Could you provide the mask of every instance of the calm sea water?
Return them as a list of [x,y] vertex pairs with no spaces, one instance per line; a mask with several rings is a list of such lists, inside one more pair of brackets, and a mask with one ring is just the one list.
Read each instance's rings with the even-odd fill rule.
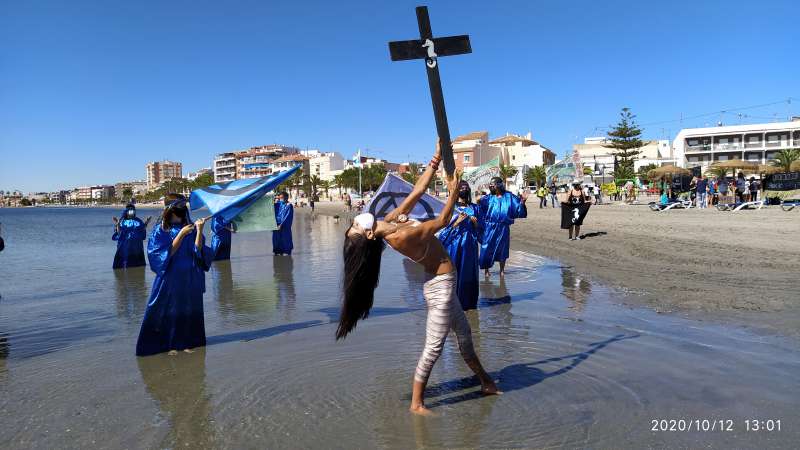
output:
[[[420,289],[426,278],[416,266],[390,250],[385,253],[374,312],[345,342],[334,342],[340,268],[339,248],[345,225],[332,218],[298,213],[294,227],[295,255],[273,258],[269,233],[235,234],[232,261],[217,263],[208,274],[204,302],[209,346],[195,353],[135,358],[135,342],[153,276],[148,268],[113,272],[112,209],[0,209],[7,249],[0,254],[0,441],[3,448],[407,448],[497,447],[638,448],[650,447],[795,448],[800,439],[800,353],[797,342],[788,338],[754,335],[735,326],[715,325],[618,305],[623,296],[566,267],[534,255],[513,252],[507,280],[482,283],[480,309],[469,313],[477,351],[506,394],[495,398],[481,398],[451,339],[431,378],[427,402],[440,417],[420,419],[407,413],[411,377],[424,340],[425,311]],[[653,431],[653,420],[724,421],[726,431],[677,431]],[[745,420],[780,420],[781,431],[747,431]]]

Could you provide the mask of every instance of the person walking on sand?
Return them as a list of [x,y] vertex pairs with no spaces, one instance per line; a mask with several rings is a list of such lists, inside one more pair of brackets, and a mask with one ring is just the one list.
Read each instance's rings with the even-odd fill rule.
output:
[[383,220],[378,220],[370,213],[358,214],[345,233],[343,248],[343,299],[339,322],[336,332],[336,340],[345,338],[355,327],[359,320],[366,319],[373,304],[375,289],[378,283],[382,253],[387,243],[398,252],[423,267],[429,280],[424,284],[423,293],[428,309],[425,346],[414,374],[410,412],[421,415],[432,415],[424,403],[424,392],[433,366],[441,355],[449,330],[455,332],[460,353],[468,366],[478,377],[482,385],[481,392],[486,396],[500,393],[494,381],[484,370],[474,349],[470,327],[456,294],[457,277],[454,265],[435,233],[449,224],[458,195],[459,172],[447,178],[447,184],[450,194],[442,211],[436,218],[422,223],[407,217],[417,203],[434,177],[440,162],[440,145],[437,144],[435,153],[429,165],[410,193],[397,208],[389,212]]
[[708,180],[701,174],[696,183],[696,199],[697,207],[701,209],[707,209],[707,200]]
[[555,183],[555,181],[551,181],[551,183],[549,186],[549,192],[550,194],[552,207],[555,208],[558,206],[557,195],[557,187]]
[[539,209],[546,208],[547,204],[547,198],[548,192],[544,185],[540,185],[542,186],[539,186],[536,192],[537,192],[537,196],[540,200],[540,204]]

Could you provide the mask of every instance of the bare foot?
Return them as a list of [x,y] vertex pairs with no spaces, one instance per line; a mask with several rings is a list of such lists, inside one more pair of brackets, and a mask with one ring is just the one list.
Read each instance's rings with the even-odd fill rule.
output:
[[170,350],[168,353],[169,356],[176,356],[178,354],[177,350]]
[[500,395],[503,393],[497,387],[494,381],[492,379],[487,383],[482,384],[481,393],[486,396],[493,395]]
[[503,270],[499,272],[499,276],[502,278],[503,278],[505,274],[504,270]]
[[488,269],[486,270],[485,271],[485,278],[487,278],[487,280],[490,276],[490,273]]
[[184,352],[189,354],[194,353],[194,350],[190,349],[185,349],[183,350]]
[[430,417],[435,417],[438,415],[427,408],[423,405],[420,405],[416,407],[412,406],[409,409],[409,411],[414,414],[421,416]]

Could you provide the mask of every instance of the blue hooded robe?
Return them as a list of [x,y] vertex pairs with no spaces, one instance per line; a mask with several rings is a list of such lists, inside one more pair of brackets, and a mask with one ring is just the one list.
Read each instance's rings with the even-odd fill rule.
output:
[[224,219],[220,216],[215,216],[211,222],[212,237],[211,240],[211,249],[214,261],[221,260],[226,260],[230,259],[232,235],[230,228],[230,223],[224,221]]
[[481,269],[490,269],[495,262],[506,261],[509,256],[510,234],[510,225],[514,223],[514,219],[527,217],[527,210],[525,204],[516,196],[505,190],[502,196],[488,195],[481,197],[478,204],[478,212],[481,222],[483,233],[481,244],[479,264]]
[[203,295],[205,291],[205,271],[209,271],[212,261],[211,249],[204,245],[198,250],[195,245],[196,230],[186,235],[177,251],[170,257],[170,247],[182,226],[176,225],[165,231],[159,223],[152,231],[148,244],[148,258],[151,270],[156,274],[145,312],[136,348],[136,356],[145,356],[175,350],[181,350],[204,346],[206,342],[203,307]]
[[281,201],[275,202],[275,212],[276,222],[280,229],[272,232],[273,254],[286,254],[291,255],[293,247],[293,243],[291,229],[293,218],[293,206],[288,202]]
[[115,226],[115,231],[112,236],[112,240],[117,241],[117,248],[113,263],[113,269],[132,267],[146,266],[143,241],[147,238],[146,224],[138,217],[128,218],[124,215],[119,221],[118,230]]
[[[457,270],[457,295],[463,310],[476,309],[479,297],[479,268],[478,264],[479,250],[479,244],[481,236],[480,229],[480,219],[477,205],[470,204],[466,206],[457,206],[450,224],[439,232],[438,237],[444,246]],[[456,227],[451,226],[462,212],[469,216]],[[478,225],[472,223],[471,217],[478,218]]]

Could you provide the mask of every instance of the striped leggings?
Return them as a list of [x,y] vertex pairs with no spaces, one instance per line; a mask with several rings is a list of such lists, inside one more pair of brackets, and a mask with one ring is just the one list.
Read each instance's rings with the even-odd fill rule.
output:
[[477,359],[473,346],[470,326],[458,300],[456,293],[456,287],[457,277],[455,272],[436,276],[424,284],[423,293],[427,306],[426,340],[424,350],[419,360],[415,373],[415,380],[426,384],[434,364],[440,356],[450,329],[455,332],[459,349],[464,360],[468,362]]

